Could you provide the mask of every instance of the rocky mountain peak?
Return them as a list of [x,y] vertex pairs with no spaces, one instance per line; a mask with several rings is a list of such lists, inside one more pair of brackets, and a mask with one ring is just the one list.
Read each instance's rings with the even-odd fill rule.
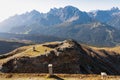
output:
[[120,11],[118,7],[114,7],[110,9],[112,10],[111,11],[117,12]]
[[35,10],[33,10],[29,13],[34,14],[40,14],[40,12],[34,9]]
[[71,11],[81,11],[79,9],[70,5],[68,6],[66,6],[62,9],[66,10]]
[[63,8],[57,8],[59,9],[55,8],[51,9],[49,13],[47,14],[50,14],[58,16],[63,22],[75,16],[81,16],[79,15],[83,13],[77,8],[72,6],[66,6]]

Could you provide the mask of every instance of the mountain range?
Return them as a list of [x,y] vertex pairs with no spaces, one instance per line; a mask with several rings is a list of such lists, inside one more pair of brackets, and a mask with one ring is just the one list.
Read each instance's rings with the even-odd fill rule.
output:
[[119,45],[120,41],[120,12],[119,8],[115,7],[114,7],[109,10],[99,10],[87,12],[83,11],[81,11],[77,8],[72,6],[67,6],[63,8],[54,8],[49,11],[50,12],[45,13],[41,13],[35,10],[28,12],[25,13],[20,15],[16,15],[9,18],[0,23],[0,32],[10,33],[17,34],[32,34],[52,36],[64,38],[70,38],[74,39],[78,41],[81,41],[87,44],[95,45],[100,46],[112,46]]

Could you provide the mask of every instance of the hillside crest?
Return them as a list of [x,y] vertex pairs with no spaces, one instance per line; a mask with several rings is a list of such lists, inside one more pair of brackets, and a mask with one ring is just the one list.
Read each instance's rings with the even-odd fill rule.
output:
[[[40,51],[44,50],[40,48],[38,49],[35,45],[36,49],[36,50],[30,53],[26,53],[32,55],[33,56],[23,56],[19,57],[14,55],[21,55],[25,54],[25,52],[19,53],[17,53],[13,55],[12,54],[12,58],[10,58],[11,56],[9,56],[6,58],[4,60],[8,58],[8,60],[2,64],[2,68],[1,71],[7,73],[43,73],[48,73],[48,64],[53,64],[53,67],[54,73],[75,73],[80,74],[78,73],[85,74],[100,74],[101,72],[105,72],[109,74],[114,74],[119,75],[120,73],[120,64],[119,60],[120,56],[118,53],[102,50],[95,50],[89,47],[82,45],[78,44],[76,41],[72,40],[66,40],[62,42],[46,43],[41,45],[42,47],[46,47],[46,48],[42,54],[38,51]],[[38,55],[33,55],[36,54]],[[48,49],[49,48],[51,49]],[[37,52],[39,53],[36,53]]]

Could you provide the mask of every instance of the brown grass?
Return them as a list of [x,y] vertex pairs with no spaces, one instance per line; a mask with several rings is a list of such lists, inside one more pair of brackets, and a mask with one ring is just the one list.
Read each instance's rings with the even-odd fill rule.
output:
[[[89,75],[73,74],[54,74],[58,77],[47,78],[45,77],[49,74],[29,74],[25,73],[21,74],[13,73],[15,74],[11,73],[7,74],[3,73],[0,73],[0,80],[56,80],[56,78],[62,79],[65,80],[120,80],[120,76],[108,76],[102,77],[99,75]],[[24,49],[23,51],[18,53],[14,53],[14,56],[9,56],[5,59],[0,59],[0,62],[1,64],[10,59],[17,57],[21,57],[26,56],[33,57],[38,56],[44,53],[45,53],[46,49],[48,51],[52,50],[52,48],[47,48],[49,47],[42,46],[42,44],[40,45],[35,45],[21,47],[20,49]],[[120,53],[120,47],[108,48],[102,48],[90,47],[97,50],[105,49],[103,50],[113,51],[119,53]],[[36,50],[35,48],[36,51],[33,51],[33,46],[35,46]],[[56,44],[56,42],[52,42],[54,43],[49,43],[52,44]],[[47,42],[46,44],[48,44]]]
[[100,47],[95,47],[89,46],[93,49],[98,50],[104,50],[112,52],[115,52],[120,54],[120,46],[113,47],[109,48],[111,47],[106,47],[98,48]]
[[[18,49],[18,51],[15,52],[13,51],[7,54],[6,54],[7,56],[6,58],[0,59],[0,64],[2,64],[11,59],[10,59],[17,58],[17,57],[29,56],[29,57],[35,57],[35,56],[38,56],[45,53],[45,51],[49,51],[52,50],[52,48],[48,48],[48,47],[42,46],[42,44],[41,45],[31,45],[31,46],[25,46]],[[33,47],[35,47],[35,51],[33,51]],[[18,52],[19,50],[21,50],[20,52]],[[11,54],[14,54],[14,55],[11,55]],[[5,56],[4,54],[3,56]],[[24,50],[22,51],[22,50]]]
[[57,79],[62,80],[120,80],[120,76],[107,76],[103,77],[100,75],[96,75],[92,74],[94,75],[89,75],[75,74],[55,74],[54,77],[49,77],[51,78],[45,77],[49,74],[26,74],[28,73],[24,74],[16,74],[18,73],[11,74],[13,73],[7,74],[1,73],[0,76],[0,80],[59,80]]

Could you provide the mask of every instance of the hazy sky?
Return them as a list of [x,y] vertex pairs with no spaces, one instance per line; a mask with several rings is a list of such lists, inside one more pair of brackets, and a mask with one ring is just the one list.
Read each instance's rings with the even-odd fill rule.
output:
[[26,12],[26,11],[30,11],[34,9],[35,9],[41,12],[45,12],[44,13],[49,11],[51,7],[52,8],[57,7],[57,8],[62,7],[69,5],[75,6],[76,7],[83,11],[87,11],[99,9],[109,9],[113,7],[119,7],[120,9],[120,0],[0,0],[0,21],[1,21],[7,18],[16,14],[20,14]]

